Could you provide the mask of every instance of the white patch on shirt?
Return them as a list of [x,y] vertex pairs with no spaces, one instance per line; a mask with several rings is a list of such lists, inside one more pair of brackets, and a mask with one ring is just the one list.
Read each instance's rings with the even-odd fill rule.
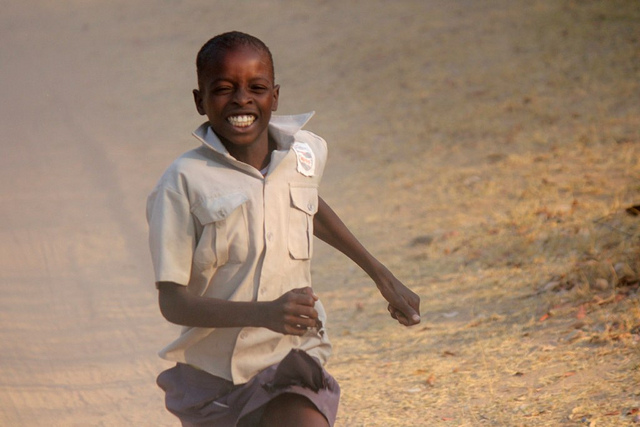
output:
[[297,158],[297,171],[303,175],[310,177],[314,176],[315,172],[315,156],[313,152],[307,143],[301,142],[294,142],[292,147],[296,154]]

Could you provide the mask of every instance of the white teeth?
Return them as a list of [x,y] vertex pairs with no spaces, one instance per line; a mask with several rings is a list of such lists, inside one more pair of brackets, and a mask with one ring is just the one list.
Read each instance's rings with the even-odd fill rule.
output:
[[250,126],[255,120],[255,117],[251,115],[241,115],[239,116],[232,116],[227,119],[229,123],[233,125],[233,126],[242,127]]

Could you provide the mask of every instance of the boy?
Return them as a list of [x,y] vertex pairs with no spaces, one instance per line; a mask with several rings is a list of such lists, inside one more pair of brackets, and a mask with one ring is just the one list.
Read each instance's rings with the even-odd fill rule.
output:
[[272,117],[278,106],[279,86],[275,84],[273,62],[269,49],[256,37],[232,31],[215,37],[202,46],[197,58],[198,89],[193,91],[197,111],[209,119],[193,133],[203,145],[182,155],[165,172],[148,199],[147,214],[150,231],[149,238],[162,315],[169,321],[184,326],[180,337],[161,351],[160,356],[178,364],[159,375],[158,384],[166,393],[166,407],[179,418],[184,426],[203,425],[328,426],[335,422],[340,390],[335,380],[322,368],[332,350],[323,326],[326,322],[325,310],[311,288],[310,263],[314,235],[346,254],[372,277],[387,302],[391,316],[407,327],[419,322],[419,298],[395,278],[382,264],[367,252],[326,203],[317,194],[326,159],[326,143],[320,137],[300,129],[312,115]]

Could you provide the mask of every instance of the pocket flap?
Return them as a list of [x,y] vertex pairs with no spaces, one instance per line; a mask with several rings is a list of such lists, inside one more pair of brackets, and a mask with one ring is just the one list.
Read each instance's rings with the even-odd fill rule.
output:
[[248,201],[248,197],[242,193],[233,193],[221,196],[204,198],[192,208],[192,212],[198,219],[202,225],[223,220],[225,219],[237,208]]
[[318,192],[317,187],[302,187],[290,186],[291,201],[293,206],[302,211],[310,215],[314,215],[318,209]]

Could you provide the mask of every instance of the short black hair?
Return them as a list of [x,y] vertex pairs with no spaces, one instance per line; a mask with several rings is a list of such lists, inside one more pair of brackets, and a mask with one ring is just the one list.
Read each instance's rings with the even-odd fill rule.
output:
[[275,74],[272,54],[266,44],[256,37],[239,31],[233,31],[220,34],[212,38],[203,45],[197,54],[196,63],[198,81],[200,82],[201,75],[209,64],[219,59],[219,54],[241,47],[252,47],[259,51],[264,53],[268,56],[270,63],[270,69],[272,78],[275,82]]

